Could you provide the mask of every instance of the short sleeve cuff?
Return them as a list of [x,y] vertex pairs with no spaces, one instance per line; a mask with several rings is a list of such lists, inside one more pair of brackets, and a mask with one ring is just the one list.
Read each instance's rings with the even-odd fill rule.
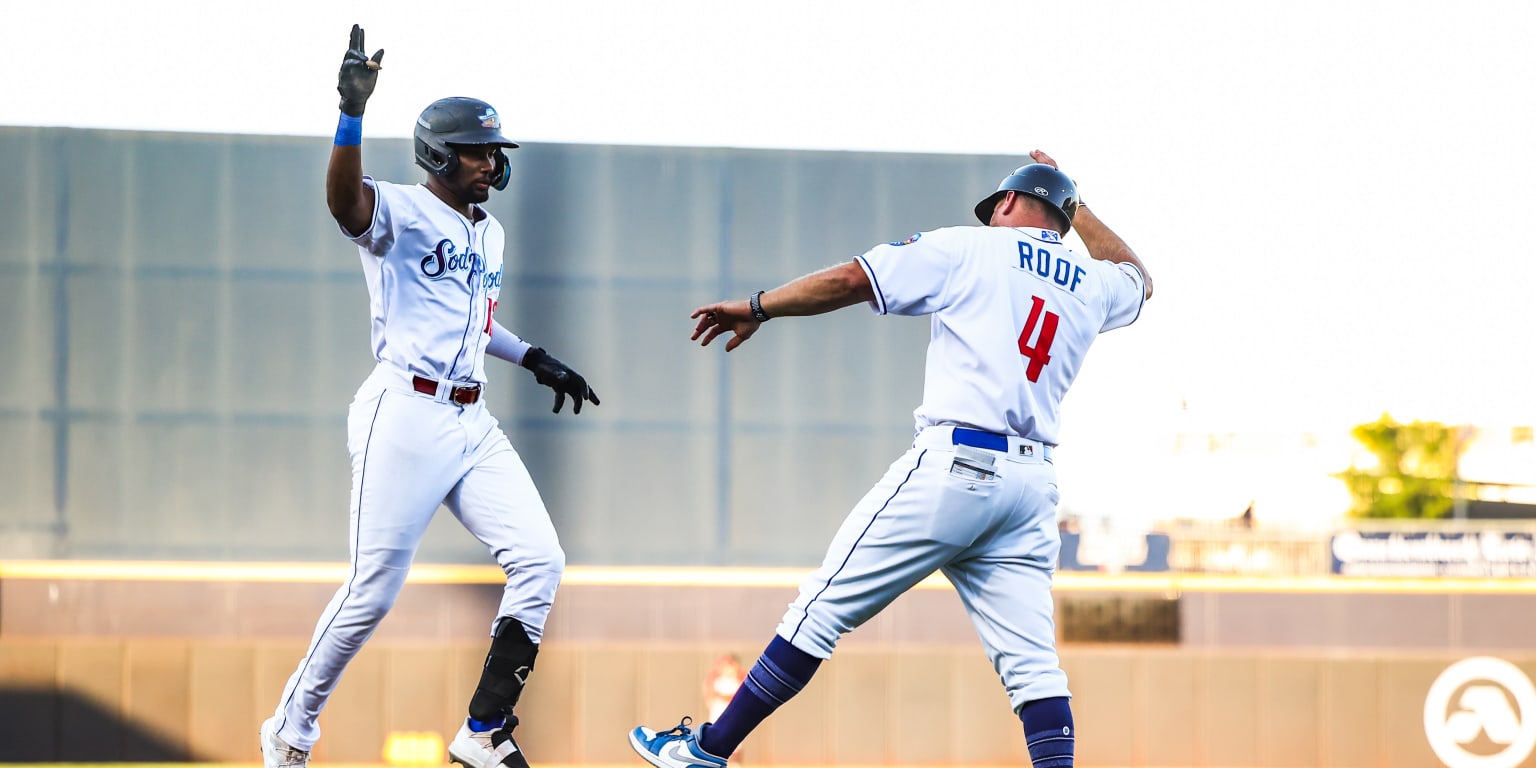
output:
[[874,299],[868,303],[872,311],[880,315],[888,314],[885,302],[885,298],[878,279],[873,269],[864,256],[860,255],[854,258],[865,272],[873,291]]

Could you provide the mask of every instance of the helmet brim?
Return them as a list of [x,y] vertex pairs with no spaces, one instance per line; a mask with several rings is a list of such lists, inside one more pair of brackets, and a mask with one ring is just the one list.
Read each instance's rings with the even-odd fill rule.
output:
[[1006,194],[1007,190],[999,190],[981,201],[974,207],[974,213],[982,225],[990,225],[992,213],[996,206],[997,202],[1001,200]]

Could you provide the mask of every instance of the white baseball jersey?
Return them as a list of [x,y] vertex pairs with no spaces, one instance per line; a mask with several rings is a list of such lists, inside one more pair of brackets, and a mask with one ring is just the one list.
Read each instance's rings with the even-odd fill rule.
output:
[[370,296],[374,358],[428,378],[485,383],[484,348],[490,337],[491,322],[502,283],[504,232],[502,225],[490,214],[473,223],[422,185],[400,185],[364,177],[364,182],[375,190],[375,210],[370,230],[352,239],[357,242]]
[[917,430],[936,425],[958,425],[1057,445],[1059,404],[1075,377],[1088,350],[1098,333],[1131,324],[1138,317],[1144,298],[1144,278],[1135,266],[1097,260],[1071,251],[1052,230],[967,225],[919,233],[900,243],[879,245],[857,258],[875,288],[874,312],[932,316],[923,401],[914,413]]

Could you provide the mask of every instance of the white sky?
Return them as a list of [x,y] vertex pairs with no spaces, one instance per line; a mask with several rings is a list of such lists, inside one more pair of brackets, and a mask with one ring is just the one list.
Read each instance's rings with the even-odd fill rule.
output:
[[499,107],[509,136],[527,141],[1008,154],[1046,148],[1081,185],[1085,197],[1146,261],[1158,290],[1140,323],[1102,339],[1067,403],[1064,437],[1090,444],[1116,465],[1165,449],[1168,442],[1127,443],[1125,436],[1183,430],[1338,434],[1380,415],[1492,426],[1536,423],[1536,300],[1536,4],[1529,0],[1393,2],[870,0],[494,2],[217,2],[0,0],[1,124],[330,136],[336,117],[335,75],[353,22],[364,25],[369,50],[385,48],[384,69],[365,121],[365,137],[406,137],[420,108],[442,95],[474,95]]

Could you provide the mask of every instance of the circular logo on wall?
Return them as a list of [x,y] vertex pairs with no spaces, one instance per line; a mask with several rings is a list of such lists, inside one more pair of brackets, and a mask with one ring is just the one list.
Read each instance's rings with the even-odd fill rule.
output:
[[1425,700],[1424,723],[1426,736],[1433,751],[1448,768],[1516,768],[1524,763],[1536,746],[1536,687],[1518,667],[1501,659],[1490,657],[1473,657],[1456,662],[1444,670],[1431,685]]

